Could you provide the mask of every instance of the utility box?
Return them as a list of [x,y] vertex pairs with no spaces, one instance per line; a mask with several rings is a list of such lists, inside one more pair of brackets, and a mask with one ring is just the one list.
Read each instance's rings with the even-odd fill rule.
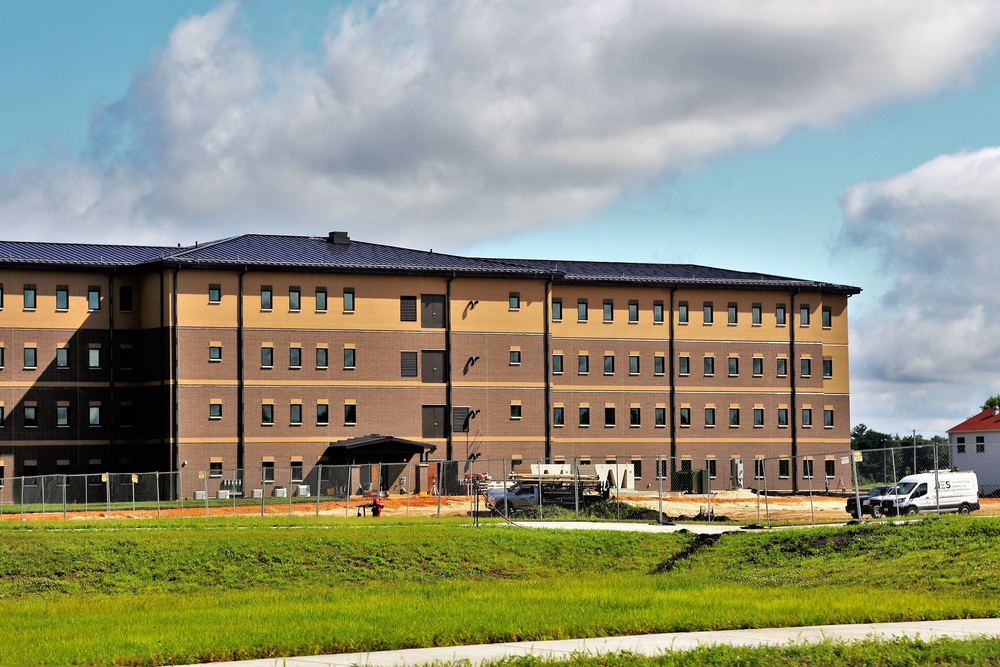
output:
[[252,492],[252,497],[256,499],[262,499],[263,497],[263,489],[253,489]]
[[287,497],[287,489],[284,487],[275,487],[273,491],[274,497],[282,498]]
[[194,491],[194,500],[207,500],[207,492],[203,490]]
[[309,485],[298,485],[297,490],[297,495],[301,497],[306,497],[310,496],[310,489]]
[[217,499],[222,500],[228,500],[230,497],[230,492],[227,490],[222,490],[220,489],[217,493]]

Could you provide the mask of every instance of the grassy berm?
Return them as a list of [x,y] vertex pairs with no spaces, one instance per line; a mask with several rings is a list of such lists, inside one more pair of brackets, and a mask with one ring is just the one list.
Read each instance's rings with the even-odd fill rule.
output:
[[548,531],[488,523],[475,529],[466,522],[299,519],[241,519],[0,525],[0,593],[4,638],[0,645],[0,664],[160,664],[490,642],[692,630],[991,616],[1000,614],[1000,519],[953,517],[895,526],[885,524],[725,535],[715,541],[686,534],[661,535],[595,531]]

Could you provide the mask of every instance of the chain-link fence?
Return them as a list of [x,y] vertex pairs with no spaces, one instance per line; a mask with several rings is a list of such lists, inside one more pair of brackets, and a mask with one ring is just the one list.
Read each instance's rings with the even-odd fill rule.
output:
[[[555,518],[565,520],[721,521],[750,525],[845,522],[854,516],[880,520],[896,514],[960,511],[966,510],[1000,516],[1000,444],[977,442],[788,456],[741,458],[644,456],[554,459],[504,459],[344,465],[302,464],[278,467],[266,462],[254,469],[230,469],[216,463],[203,470],[186,469],[173,473],[103,473],[17,477],[0,481],[0,517],[184,517],[262,514],[369,516],[377,498],[389,516],[480,517],[499,514],[520,520]],[[968,487],[970,475],[956,477],[953,470],[974,471],[979,493]]]

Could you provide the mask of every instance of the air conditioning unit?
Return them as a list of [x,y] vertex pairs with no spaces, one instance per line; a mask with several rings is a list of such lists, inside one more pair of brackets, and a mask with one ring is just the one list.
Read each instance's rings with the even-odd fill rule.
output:
[[273,493],[274,497],[282,498],[287,497],[287,491],[285,487],[275,487]]
[[253,489],[252,492],[252,497],[256,499],[262,499],[263,497],[263,489]]
[[220,489],[217,494],[217,499],[222,500],[228,500],[230,497],[230,493],[228,490],[224,490]]
[[309,485],[299,485],[297,488],[297,496],[303,497],[310,496],[310,489]]
[[207,500],[207,492],[203,490],[194,491],[194,500]]

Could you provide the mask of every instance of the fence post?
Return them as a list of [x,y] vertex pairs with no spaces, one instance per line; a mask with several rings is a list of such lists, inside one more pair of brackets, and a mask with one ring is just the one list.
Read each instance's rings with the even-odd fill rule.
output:
[[505,517],[509,516],[509,510],[507,494],[508,484],[508,475],[506,467],[506,459],[502,459],[502,466],[503,478],[502,482],[503,486],[504,510],[504,515]]
[[542,481],[542,475],[543,459],[539,459],[537,480],[538,508],[538,517],[540,521],[543,517],[543,504]]
[[412,495],[412,491],[414,487],[414,479],[412,471],[412,464],[408,464],[406,468],[407,474],[407,481],[409,485],[406,495],[406,503],[405,516],[408,517],[408,514],[410,502],[410,496]]
[[861,508],[859,487],[857,465],[857,458],[853,450],[851,453],[851,458],[853,477],[852,482],[854,489],[856,503],[856,507],[859,521],[863,521],[863,513]]
[[156,497],[157,507],[157,518],[159,519],[161,515],[161,505],[160,480],[159,482],[160,473],[156,471],[155,476]]
[[[260,513],[263,518],[265,512],[266,490],[265,472],[265,468],[262,463],[260,468],[261,480],[261,485],[262,489],[261,498],[261,508]],[[235,513],[235,503],[234,505],[234,515]]]
[[[706,458],[707,480],[707,494],[708,516],[709,523],[711,523],[713,515],[712,508],[712,488],[711,481],[712,479],[711,470],[708,465],[708,461]],[[717,460],[715,459],[717,466]]]
[[[813,497],[812,480],[814,476],[815,472],[815,460],[813,460],[812,466],[811,474],[808,479],[810,504],[811,511],[812,525],[815,526],[815,513]],[[825,469],[824,474],[825,476]]]
[[939,472],[938,446],[933,444],[934,473],[935,483],[935,497],[936,515],[939,520],[940,518],[940,495]]
[[437,497],[437,518],[441,519],[441,507],[442,481],[442,463],[438,461],[437,468],[437,482],[435,486]]
[[574,479],[575,521],[580,521],[579,513],[580,507],[579,509],[580,490],[579,486],[580,480],[580,472],[579,457],[573,457],[575,474]]
[[663,473],[662,459],[661,455],[657,455],[655,464],[655,468],[658,486],[658,510],[659,514],[658,519],[658,524],[664,524],[663,505]]
[[47,477],[42,476],[40,485],[41,493],[41,513],[43,517],[45,513],[45,489]]
[[208,476],[210,475],[202,471],[202,475],[204,482],[205,508],[206,517],[210,517],[209,501],[208,492]]
[[[184,518],[184,504],[183,481],[183,476],[181,471],[177,471],[175,474],[177,475],[177,494],[179,497],[181,518]],[[171,488],[173,488],[173,479],[171,479]],[[170,474],[172,478],[174,473]]]
[[316,507],[316,517],[319,517],[320,507],[321,490],[322,476],[322,470],[323,466],[321,462],[317,467],[317,475],[316,488],[317,492]]
[[111,477],[111,473],[108,472],[103,474],[103,478],[105,483],[106,495],[106,505],[107,509],[106,518],[110,519],[112,518],[111,509],[110,489]]
[[767,526],[769,528],[771,527],[770,523],[769,506],[768,490],[767,486],[766,465],[766,460],[765,458],[764,473],[763,477],[764,487],[765,515]]

